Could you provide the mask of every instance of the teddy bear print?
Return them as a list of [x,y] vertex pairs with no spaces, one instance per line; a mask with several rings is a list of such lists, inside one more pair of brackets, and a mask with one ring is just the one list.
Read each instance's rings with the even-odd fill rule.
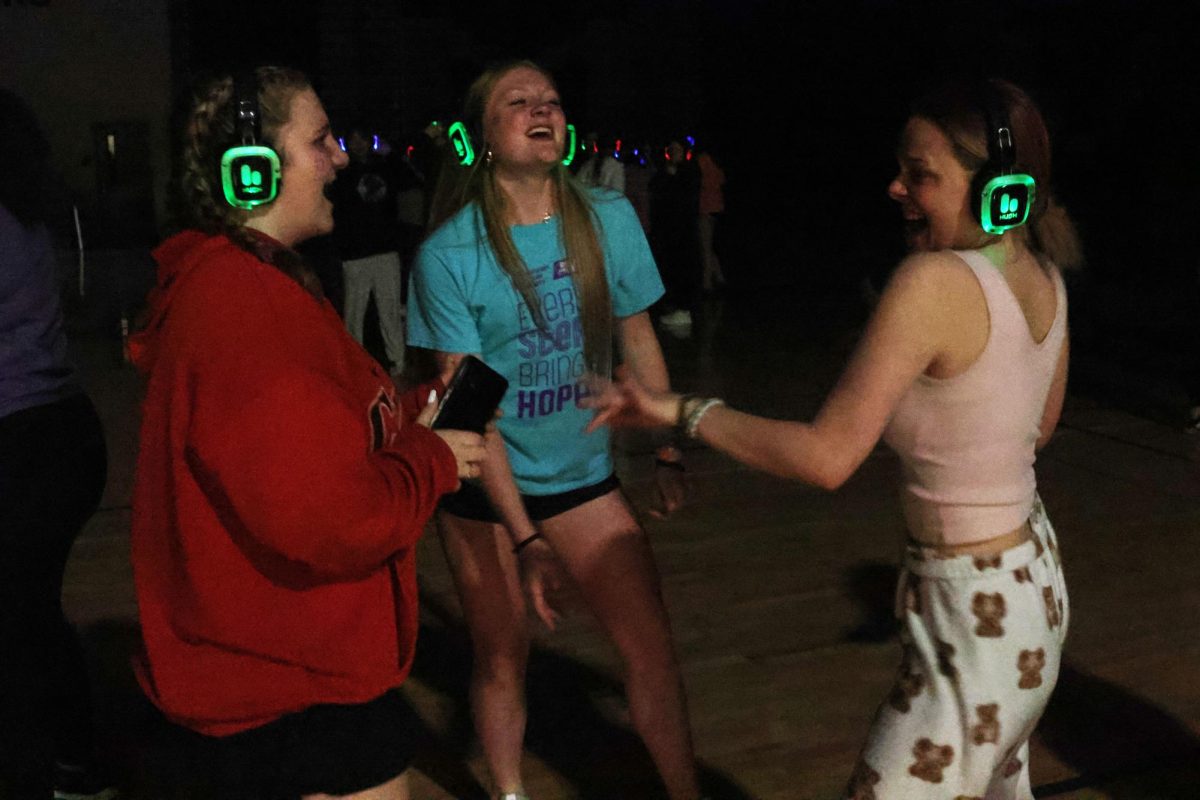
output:
[[1017,686],[1022,689],[1032,689],[1040,687],[1042,683],[1041,671],[1045,665],[1045,653],[1043,647],[1035,650],[1021,650],[1017,662],[1018,670],[1022,673]]
[[1035,557],[1040,558],[1044,552],[1045,549],[1040,536],[1035,535],[1032,540],[1035,546]]
[[888,697],[888,702],[891,707],[902,713],[908,713],[911,709],[911,699],[919,695],[924,688],[925,680],[924,675],[912,671],[911,662],[911,650],[906,648],[905,658],[901,665],[897,680]]
[[998,703],[976,705],[976,711],[980,722],[974,726],[971,731],[972,740],[976,746],[987,743],[995,744],[999,742],[1000,730],[1000,724],[997,718],[998,712]]
[[860,759],[851,775],[847,791],[850,800],[876,800],[876,795],[873,787],[881,781],[881,775]]
[[987,594],[980,592],[976,592],[972,601],[972,611],[979,621],[974,630],[975,636],[995,638],[1004,636],[1004,630],[999,621],[1006,615],[1006,601],[1001,593]]
[[977,557],[973,558],[973,563],[976,570],[981,572],[989,568],[994,569],[1000,569],[1002,562],[1002,556],[998,554],[989,558]]
[[924,781],[932,783],[941,783],[943,779],[943,770],[953,762],[954,756],[954,749],[949,745],[937,745],[927,738],[922,738],[916,742],[912,752],[916,760],[909,768],[910,774]]
[[939,673],[952,680],[957,680],[958,675],[958,671],[953,662],[953,658],[956,652],[956,648],[951,644],[935,637],[934,641]]
[[1051,630],[1061,625],[1062,619],[1061,609],[1057,601],[1052,587],[1048,586],[1042,588],[1042,594],[1045,606],[1047,623]]
[[1018,583],[1032,582],[1033,581],[1031,573],[1028,567],[1027,566],[1016,569],[1013,573],[1016,581]]

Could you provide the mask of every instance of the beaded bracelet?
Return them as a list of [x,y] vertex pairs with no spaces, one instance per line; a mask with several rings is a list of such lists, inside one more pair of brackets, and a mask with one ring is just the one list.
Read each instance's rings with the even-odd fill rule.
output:
[[521,550],[534,541],[543,538],[542,533],[536,532],[515,545],[512,551],[515,554],[519,554]]
[[700,398],[694,394],[682,394],[679,398],[676,415],[675,428],[681,432],[685,430],[688,414],[691,409],[691,405]]
[[705,414],[715,406],[724,405],[724,401],[718,398],[709,398],[702,401],[688,414],[685,427],[685,432],[689,438],[697,438],[697,430],[701,420]]

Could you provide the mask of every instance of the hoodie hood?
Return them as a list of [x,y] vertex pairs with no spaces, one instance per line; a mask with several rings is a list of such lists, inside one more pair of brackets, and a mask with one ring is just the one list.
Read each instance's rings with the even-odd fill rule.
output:
[[145,321],[137,333],[130,336],[129,349],[131,359],[140,372],[147,375],[152,370],[157,357],[159,340],[175,291],[183,277],[206,260],[208,256],[225,249],[236,252],[249,260],[253,258],[223,236],[206,234],[196,230],[188,230],[172,236],[159,245],[151,254],[158,265],[156,284],[147,297],[147,309],[143,312]]

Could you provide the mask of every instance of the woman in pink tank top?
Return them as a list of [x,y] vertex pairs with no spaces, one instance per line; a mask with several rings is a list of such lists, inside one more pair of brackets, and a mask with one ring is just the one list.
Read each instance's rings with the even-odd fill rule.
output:
[[[904,462],[909,546],[897,596],[904,657],[895,686],[881,707],[846,791],[849,798],[949,797],[1032,798],[1027,765],[1028,741],[1056,681],[1069,612],[1056,539],[1032,480],[1034,452],[1051,437],[1061,410],[1067,374],[1066,301],[1058,269],[1077,266],[1081,259],[1074,227],[1051,190],[1049,138],[1041,114],[1026,93],[1008,82],[993,81],[951,84],[916,101],[897,148],[898,171],[887,192],[899,204],[910,254],[895,270],[846,369],[812,422],[775,421],[735,411],[716,398],[649,392],[626,376],[596,405],[594,425],[673,426],[752,467],[834,491],[855,471],[884,434]],[[1022,195],[1012,180],[1000,181],[989,203],[983,190],[996,171],[1029,175],[1036,189]],[[1002,380],[1010,397],[996,398],[995,382]],[[987,403],[1005,405],[997,415]]]

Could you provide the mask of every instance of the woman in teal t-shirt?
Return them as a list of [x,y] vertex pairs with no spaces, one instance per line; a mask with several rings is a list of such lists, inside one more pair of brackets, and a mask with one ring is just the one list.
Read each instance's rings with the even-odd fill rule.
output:
[[[635,211],[619,193],[581,188],[562,164],[566,125],[557,90],[549,74],[530,62],[513,62],[484,72],[469,89],[464,115],[478,159],[464,169],[445,169],[433,205],[432,233],[416,259],[410,294],[408,337],[410,345],[435,351],[445,375],[465,353],[477,354],[511,381],[482,481],[446,498],[437,517],[470,630],[475,654],[471,698],[476,724],[498,797],[523,797],[520,767],[526,715],[523,686],[530,641],[523,587],[538,615],[552,629],[557,615],[546,600],[562,565],[625,660],[631,716],[673,800],[695,800],[699,793],[683,688],[651,548],[614,476],[607,432],[584,433],[592,413],[579,406],[594,377],[610,374],[614,337],[624,363],[644,382],[666,391],[669,376],[646,309],[662,295],[662,285]],[[657,478],[663,509],[668,512],[682,504],[681,453],[672,446],[659,450]]]

